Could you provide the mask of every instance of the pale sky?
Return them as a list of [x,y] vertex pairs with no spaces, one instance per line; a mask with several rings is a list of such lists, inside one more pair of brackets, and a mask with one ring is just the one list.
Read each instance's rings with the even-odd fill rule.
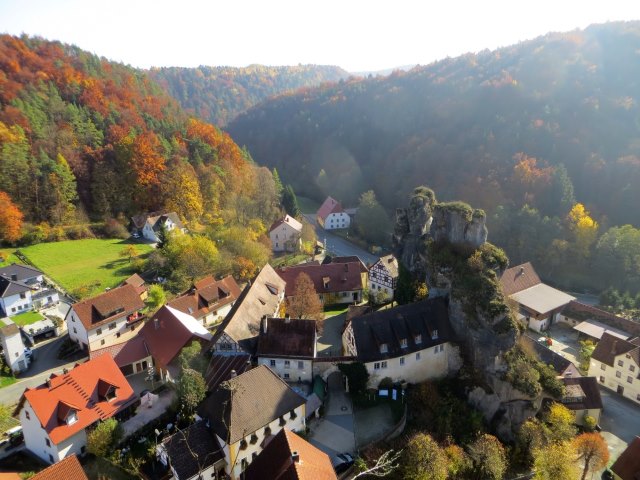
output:
[[640,2],[636,0],[427,0],[365,0],[86,0],[0,0],[0,32],[15,34],[25,33],[73,44],[104,57],[137,67],[218,65],[243,66],[251,64],[277,65],[322,64],[338,65],[351,72],[377,70],[406,65],[427,64],[446,57],[509,45],[554,31],[567,31],[613,20],[640,20]]

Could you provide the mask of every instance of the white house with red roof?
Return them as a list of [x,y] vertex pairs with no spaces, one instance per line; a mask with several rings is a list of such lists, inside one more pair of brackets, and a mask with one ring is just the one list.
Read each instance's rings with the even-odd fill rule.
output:
[[277,252],[287,251],[291,252],[299,250],[301,245],[302,225],[299,221],[289,215],[285,215],[284,217],[274,222],[269,231],[269,235],[272,245],[272,251]]
[[338,201],[329,196],[324,202],[317,212],[317,221],[320,226],[326,230],[341,229],[349,228],[351,220],[349,214],[346,212]]
[[85,453],[87,438],[87,429],[98,422],[108,419],[124,412],[134,405],[137,398],[129,384],[110,355],[105,355],[76,366],[64,375],[52,374],[46,383],[34,388],[25,390],[16,408],[23,430],[26,448],[46,462],[55,463],[73,454],[80,455]]
[[146,288],[135,286],[131,284],[125,284],[119,287],[92,298],[73,304],[66,317],[66,321],[70,339],[89,351],[120,343],[134,337],[137,333],[142,322],[145,317],[142,313],[145,305],[141,297],[146,293]]

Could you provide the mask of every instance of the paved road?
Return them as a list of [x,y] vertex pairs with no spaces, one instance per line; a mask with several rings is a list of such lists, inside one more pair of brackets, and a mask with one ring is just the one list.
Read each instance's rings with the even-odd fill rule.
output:
[[64,368],[70,369],[79,361],[83,361],[83,359],[76,359],[70,362],[68,359],[57,359],[57,353],[61,345],[68,336],[66,334],[59,337],[43,342],[37,344],[33,349],[35,359],[28,371],[18,377],[18,382],[0,389],[0,403],[7,405],[12,405],[17,403],[25,388],[32,388],[44,383],[51,373],[61,373]]
[[372,254],[352,243],[321,228],[317,223],[315,218],[315,214],[304,214],[305,218],[315,227],[316,233],[319,241],[324,242],[326,239],[327,252],[339,256],[357,256],[367,265],[375,263],[380,258]]
[[601,415],[600,424],[602,428],[602,433],[608,443],[611,456],[612,463],[633,439],[640,434],[640,407],[632,401],[623,397],[604,387],[600,386],[600,391],[604,408]]

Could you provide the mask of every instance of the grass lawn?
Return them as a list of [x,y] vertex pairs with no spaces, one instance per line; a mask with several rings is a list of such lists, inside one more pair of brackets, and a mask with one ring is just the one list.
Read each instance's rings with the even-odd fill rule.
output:
[[325,317],[326,318],[327,318],[343,314],[343,313],[347,312],[348,308],[348,305],[332,305],[334,306],[329,306],[324,309]]
[[24,326],[32,324],[44,318],[40,313],[33,311],[25,312],[11,317],[11,320],[15,323],[20,326]]
[[[87,297],[97,294],[108,287],[113,288],[134,272],[128,259],[120,257],[120,252],[128,245],[132,243],[127,240],[115,239],[84,239],[38,244],[21,249],[22,253],[38,268],[71,293],[80,287],[88,287],[80,296]],[[135,247],[143,257],[153,250],[149,245],[135,243]]]
[[271,266],[276,269],[285,266],[290,266],[299,264],[311,258],[307,255],[302,253],[290,253],[282,256],[274,257],[271,263]]
[[87,476],[90,480],[98,480],[107,478],[111,480],[135,480],[136,477],[131,475],[121,468],[105,459],[93,456],[94,455],[87,455],[81,462],[84,470]]
[[307,214],[312,213],[316,213],[321,205],[321,203],[307,197],[297,196],[298,204],[301,212]]
[[0,253],[6,254],[7,258],[5,262],[0,261],[0,267],[3,267],[9,265],[13,263],[21,264],[22,262],[12,253],[17,249],[13,248],[0,248]]
[[[18,380],[13,376],[7,376],[3,373],[0,373],[0,388],[2,388],[12,384],[16,382]],[[14,426],[16,425],[11,425]]]

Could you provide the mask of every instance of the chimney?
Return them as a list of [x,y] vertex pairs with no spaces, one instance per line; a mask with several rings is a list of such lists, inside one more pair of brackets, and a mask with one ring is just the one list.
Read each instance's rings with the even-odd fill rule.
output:
[[17,281],[18,279],[17,274],[11,274],[11,280],[13,281]]
[[158,318],[155,318],[154,321],[154,326],[157,331],[160,327],[160,323]]
[[519,275],[523,275],[525,270],[523,266],[520,267]]
[[232,369],[230,373],[230,378],[235,378],[237,375],[237,373],[235,369]]
[[294,463],[299,463],[300,461],[300,457],[298,451],[293,451],[291,455],[292,461]]
[[611,354],[614,355],[616,354],[616,350],[617,340],[613,340],[611,347]]
[[289,314],[285,314],[285,323],[290,323],[291,318]]
[[268,319],[266,315],[263,315],[262,320],[263,334],[266,334],[267,332],[268,323]]

